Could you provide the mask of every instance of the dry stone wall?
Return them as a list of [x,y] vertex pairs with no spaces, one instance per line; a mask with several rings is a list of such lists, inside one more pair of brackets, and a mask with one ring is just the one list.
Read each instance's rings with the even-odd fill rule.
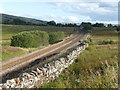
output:
[[70,65],[71,65],[81,52],[83,52],[88,45],[87,43],[81,42],[80,45],[79,45],[65,57],[60,58],[57,60],[55,60],[46,64],[45,64],[41,67],[39,67],[34,70],[33,70],[29,73],[24,73],[17,78],[14,78],[10,80],[7,80],[6,83],[0,84],[0,88],[32,88],[37,86],[38,84],[39,86],[49,82],[53,80],[60,75],[61,72]]

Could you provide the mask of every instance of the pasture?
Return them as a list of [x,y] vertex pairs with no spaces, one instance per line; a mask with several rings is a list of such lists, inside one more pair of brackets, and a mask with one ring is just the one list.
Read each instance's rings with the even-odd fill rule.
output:
[[62,27],[48,26],[37,26],[23,25],[2,25],[2,39],[10,39],[12,35],[19,33],[19,32],[31,30],[33,31],[34,30],[40,30],[45,31],[49,33],[50,32],[57,31],[61,31],[65,32],[66,36],[71,34],[75,32],[75,31],[74,27]]
[[106,40],[110,40],[118,42],[118,32],[116,32],[116,28],[110,27],[112,28],[93,28],[92,31],[91,36],[93,40],[93,42],[97,43],[97,44],[101,41]]

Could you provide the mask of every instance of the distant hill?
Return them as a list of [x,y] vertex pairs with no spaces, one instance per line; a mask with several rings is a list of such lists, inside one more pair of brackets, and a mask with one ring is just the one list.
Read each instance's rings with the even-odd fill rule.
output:
[[5,14],[0,14],[1,17],[2,15],[2,20],[0,20],[0,24],[8,24],[21,25],[47,25],[47,21],[44,21],[30,18],[23,17],[11,15]]

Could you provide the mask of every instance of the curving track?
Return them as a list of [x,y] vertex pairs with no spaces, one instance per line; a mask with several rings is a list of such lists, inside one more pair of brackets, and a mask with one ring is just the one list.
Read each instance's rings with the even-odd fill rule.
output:
[[44,57],[52,54],[55,53],[62,51],[66,49],[72,45],[73,44],[77,42],[82,38],[84,37],[84,34],[78,34],[74,35],[67,39],[63,41],[56,44],[50,46],[43,49],[38,50],[28,54],[24,55],[20,56],[22,57],[17,57],[4,62],[2,64],[0,67],[0,76],[6,75],[6,74],[19,69],[25,66],[39,58],[43,58]]

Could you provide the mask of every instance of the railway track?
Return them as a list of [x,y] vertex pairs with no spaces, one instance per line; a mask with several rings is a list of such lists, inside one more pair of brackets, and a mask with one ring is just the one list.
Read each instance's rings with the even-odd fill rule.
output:
[[74,35],[71,37],[61,42],[50,46],[43,49],[38,50],[28,54],[24,55],[20,57],[9,60],[7,62],[3,62],[1,66],[0,67],[0,76],[6,75],[7,74],[13,71],[15,71],[23,67],[36,60],[37,59],[45,57],[54,53],[62,51],[70,46],[80,40],[80,38],[81,38],[85,35],[81,34],[78,34]]

